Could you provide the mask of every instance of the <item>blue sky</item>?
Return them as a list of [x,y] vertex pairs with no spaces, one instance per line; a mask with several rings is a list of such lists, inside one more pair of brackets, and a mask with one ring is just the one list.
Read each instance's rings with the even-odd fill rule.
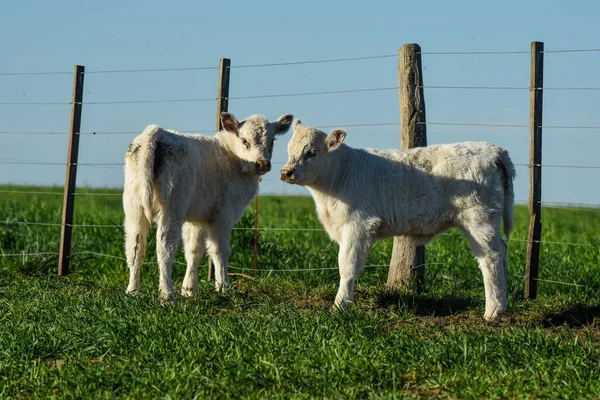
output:
[[[232,58],[230,97],[270,94],[392,87],[397,84],[396,57],[332,63],[254,68],[235,68],[241,65],[384,55],[392,55],[405,43],[419,43],[424,52],[472,51],[529,51],[531,40],[545,41],[546,50],[600,48],[600,3],[589,1],[493,1],[384,1],[360,2],[344,1],[263,2],[139,1],[24,1],[5,2],[0,15],[1,72],[72,71],[75,63],[86,66],[82,132],[141,132],[150,122],[181,131],[212,131],[215,125],[215,101],[146,104],[85,104],[106,101],[212,98],[216,97],[217,70],[125,73],[91,73],[95,71],[216,66],[220,57]],[[399,122],[399,105],[396,90],[381,91],[296,97],[230,100],[230,110],[240,118],[258,112],[272,119],[291,112],[309,126]],[[454,122],[527,125],[529,120],[529,90],[425,89],[428,122]],[[529,54],[476,55],[423,55],[425,85],[529,87]],[[544,164],[600,166],[596,153],[600,143],[600,129],[544,129]],[[59,75],[0,75],[0,102],[70,102],[72,75]],[[528,128],[506,128],[429,125],[429,144],[473,140],[491,141],[507,148],[516,164],[528,163]],[[600,126],[598,111],[600,91],[547,91],[544,96],[544,125]],[[545,54],[545,87],[600,87],[600,52]],[[70,105],[0,105],[0,132],[68,132]],[[543,200],[555,202],[598,203],[598,180],[599,169],[544,168]],[[0,162],[34,161],[65,163],[68,136],[58,135],[0,135]],[[122,163],[125,150],[135,133],[84,135],[81,140],[80,163]],[[0,183],[63,185],[65,165],[21,165],[1,164]],[[399,147],[399,125],[376,127],[348,127],[347,143],[356,147]],[[81,166],[78,171],[78,185],[101,187],[122,187],[122,169],[118,166]],[[263,193],[308,193],[303,189],[278,182],[278,164],[260,186]],[[527,168],[518,166],[516,200],[527,199]],[[273,163],[285,162],[288,135],[277,142]]]

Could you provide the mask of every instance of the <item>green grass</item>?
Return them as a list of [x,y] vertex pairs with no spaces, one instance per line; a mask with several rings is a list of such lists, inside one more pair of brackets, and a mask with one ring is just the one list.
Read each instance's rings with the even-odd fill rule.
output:
[[[274,270],[336,267],[337,249],[321,231],[260,231],[257,278],[252,278],[254,232],[237,230],[232,233],[232,291],[219,296],[208,281],[200,281],[198,296],[164,307],[158,301],[156,264],[144,265],[141,294],[135,298],[124,294],[128,275],[125,261],[92,253],[124,257],[121,227],[74,227],[72,268],[68,277],[56,277],[57,255],[30,256],[26,253],[58,251],[60,226],[30,225],[0,223],[0,253],[23,255],[0,257],[0,397],[125,398],[594,398],[600,397],[600,247],[542,244],[540,278],[587,285],[583,288],[540,281],[538,301],[523,301],[523,276],[526,251],[527,209],[516,208],[516,228],[510,243],[509,311],[497,328],[482,322],[484,299],[481,275],[463,236],[443,235],[427,246],[426,290],[423,294],[386,292],[387,267],[368,267],[358,280],[354,307],[344,313],[330,310],[337,288],[337,270],[279,272]],[[543,241],[600,243],[600,210],[543,209]],[[311,198],[267,197],[260,200],[260,227],[320,228]],[[60,222],[62,195],[0,194],[0,221]],[[78,196],[74,223],[88,225],[121,225],[122,213],[120,196]],[[368,265],[388,264],[391,253],[391,240],[378,242],[371,251]],[[181,286],[185,265],[175,264],[173,274],[177,290]],[[237,227],[252,227],[254,219],[252,204]],[[4,190],[57,190],[61,189],[8,187]],[[152,238],[147,261],[155,261]],[[206,277],[206,266],[199,273]]]

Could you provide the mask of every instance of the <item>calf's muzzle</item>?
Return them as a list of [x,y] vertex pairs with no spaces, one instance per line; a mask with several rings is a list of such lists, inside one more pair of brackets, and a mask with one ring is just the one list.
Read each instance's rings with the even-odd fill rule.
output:
[[284,181],[289,182],[293,181],[294,178],[293,178],[295,170],[292,168],[282,168],[280,172],[280,179]]
[[262,175],[270,171],[271,169],[271,163],[269,160],[261,159],[262,160],[257,160],[255,164],[257,172]]

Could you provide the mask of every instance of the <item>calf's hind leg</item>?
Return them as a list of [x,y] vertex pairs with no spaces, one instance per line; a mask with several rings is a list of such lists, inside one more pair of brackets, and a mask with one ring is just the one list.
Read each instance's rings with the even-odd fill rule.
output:
[[140,274],[146,251],[147,243],[147,237],[151,222],[147,220],[141,205],[136,202],[135,196],[131,196],[125,189],[124,204],[125,220],[124,224],[125,238],[125,249],[127,261],[130,273],[128,286],[126,290],[127,294],[135,294],[139,292],[141,284]]
[[498,218],[498,224],[483,223],[473,224],[464,228],[465,233],[469,239],[474,254],[479,263],[479,266],[482,273],[486,300],[484,319],[497,324],[507,308],[506,269],[506,246],[502,238]]
[[166,301],[170,299],[174,301],[175,295],[172,280],[172,264],[180,241],[183,218],[167,218],[163,215],[159,220],[156,234],[157,250],[157,259],[159,267],[159,287],[161,300]]
[[191,297],[196,293],[198,282],[198,265],[204,254],[205,248],[205,240],[202,228],[200,225],[188,222],[183,224],[183,238],[185,253],[187,264],[186,274],[182,286],[181,294],[186,297]]

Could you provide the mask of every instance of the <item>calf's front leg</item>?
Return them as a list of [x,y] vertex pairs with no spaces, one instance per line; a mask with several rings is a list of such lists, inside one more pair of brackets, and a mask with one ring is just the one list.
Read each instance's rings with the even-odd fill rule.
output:
[[340,278],[340,282],[338,292],[335,299],[334,307],[338,309],[345,309],[352,303],[354,295],[354,284],[357,277],[364,267],[371,241],[367,234],[356,227],[349,225],[344,228],[339,246],[339,253],[338,258]]

